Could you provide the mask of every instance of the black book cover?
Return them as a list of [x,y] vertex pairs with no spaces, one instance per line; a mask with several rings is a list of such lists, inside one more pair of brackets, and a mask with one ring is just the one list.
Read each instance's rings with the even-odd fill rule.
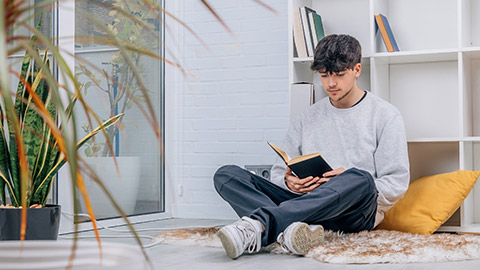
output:
[[285,163],[293,172],[296,176],[300,178],[304,178],[310,176],[317,177],[321,177],[324,173],[332,170],[331,166],[324,160],[322,156],[318,153],[309,154],[300,156],[289,160],[288,156],[283,150],[271,143],[267,142],[270,147],[274,150]]
[[321,155],[292,164],[288,164],[288,167],[300,178],[304,178],[310,176],[317,177],[321,177],[325,173],[332,170],[328,163],[323,159]]

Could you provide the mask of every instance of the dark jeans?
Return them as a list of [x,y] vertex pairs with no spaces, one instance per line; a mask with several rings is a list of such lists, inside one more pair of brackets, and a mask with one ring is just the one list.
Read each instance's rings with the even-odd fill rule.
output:
[[266,227],[262,239],[262,246],[275,242],[278,235],[282,232],[293,222],[300,221],[310,224],[320,224],[326,229],[335,231],[354,232],[373,229],[377,206],[377,192],[373,178],[368,172],[354,168],[348,170],[308,193],[302,195],[298,195],[274,184],[263,177],[253,174],[246,170],[234,165],[228,165],[220,168],[214,175],[214,184],[217,191],[224,200],[228,202],[240,217],[247,216],[260,221]]

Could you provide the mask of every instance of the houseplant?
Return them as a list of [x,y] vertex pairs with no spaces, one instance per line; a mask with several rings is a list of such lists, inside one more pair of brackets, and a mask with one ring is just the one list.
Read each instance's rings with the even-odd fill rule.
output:
[[[56,239],[57,235],[60,215],[60,205],[46,205],[47,198],[51,188],[55,174],[66,162],[67,158],[61,151],[62,138],[54,135],[55,131],[62,132],[63,126],[57,126],[54,121],[57,114],[56,104],[53,100],[52,88],[45,78],[51,75],[50,61],[46,50],[41,58],[38,48],[32,55],[26,53],[23,59],[15,101],[13,108],[18,120],[20,135],[13,132],[14,123],[10,117],[0,125],[0,195],[2,203],[9,206],[0,209],[0,239],[5,240],[20,239],[21,231],[21,212],[20,208],[24,203],[29,209],[25,231],[25,239]],[[121,114],[112,117],[93,130],[77,144],[77,149],[96,134],[102,130],[114,124],[121,118]],[[77,97],[73,96],[65,112],[67,119],[72,116],[73,106],[76,102]],[[26,177],[26,181],[22,181],[21,164],[27,165],[23,177]],[[3,109],[9,105],[0,106],[0,113],[3,121]],[[34,44],[35,36],[33,36],[30,43]],[[10,205],[7,202],[7,192],[9,196]],[[24,193],[26,198],[21,198]],[[23,146],[22,150],[19,145]]]

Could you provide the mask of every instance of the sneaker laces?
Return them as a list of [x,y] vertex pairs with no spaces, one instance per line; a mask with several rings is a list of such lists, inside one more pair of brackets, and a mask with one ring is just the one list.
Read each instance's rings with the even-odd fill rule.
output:
[[245,247],[246,250],[250,253],[252,253],[259,250],[261,248],[258,246],[257,237],[257,233],[253,225],[247,222],[248,221],[243,221],[242,224],[238,224],[237,227],[239,231],[243,237],[243,243]]
[[280,246],[284,252],[291,253],[290,249],[287,246],[285,242],[284,232],[282,232],[278,235],[277,240],[277,241],[280,245]]

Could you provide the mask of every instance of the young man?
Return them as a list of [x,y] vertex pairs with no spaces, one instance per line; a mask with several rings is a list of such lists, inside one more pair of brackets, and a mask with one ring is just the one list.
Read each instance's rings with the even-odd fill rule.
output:
[[[355,232],[372,229],[382,221],[384,212],[403,196],[409,184],[409,167],[406,138],[402,117],[396,108],[369,92],[360,89],[356,83],[361,71],[361,46],[355,38],[347,35],[330,35],[322,39],[317,45],[311,69],[319,73],[321,82],[327,96],[306,110],[291,123],[282,148],[292,157],[316,152],[320,152],[334,170],[321,175],[314,175],[302,179],[296,178],[279,158],[272,168],[271,182],[236,166],[224,166],[215,173],[214,180],[216,190],[234,209],[242,219],[224,227],[217,233],[227,254],[234,260],[246,251],[250,253],[258,251],[261,247],[277,241],[287,250],[299,255],[305,255],[309,249],[323,241],[323,228],[336,231]],[[320,225],[312,229],[308,224]]]

